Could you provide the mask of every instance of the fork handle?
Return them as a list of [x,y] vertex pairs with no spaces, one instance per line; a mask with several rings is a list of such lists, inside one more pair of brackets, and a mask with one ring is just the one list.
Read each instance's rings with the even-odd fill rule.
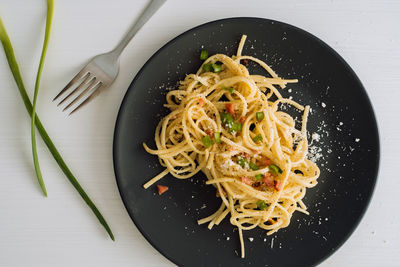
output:
[[114,50],[111,51],[114,55],[117,59],[118,58],[124,49],[131,40],[141,28],[151,17],[166,1],[167,0],[152,0],[134,24]]

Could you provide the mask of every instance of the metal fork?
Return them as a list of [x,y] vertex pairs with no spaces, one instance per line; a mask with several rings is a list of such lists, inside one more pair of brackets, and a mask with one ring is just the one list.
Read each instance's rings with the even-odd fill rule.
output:
[[140,29],[161,6],[167,0],[152,0],[129,31],[115,49],[107,53],[98,55],[93,58],[58,94],[53,100],[54,102],[62,95],[74,87],[76,87],[60,101],[57,106],[68,102],[66,101],[79,92],[81,93],[78,95],[63,108],[63,112],[75,105],[75,108],[68,114],[70,115],[78,110],[88,103],[94,98],[103,90],[109,87],[113,82],[117,76],[119,71],[119,56],[130,41]]

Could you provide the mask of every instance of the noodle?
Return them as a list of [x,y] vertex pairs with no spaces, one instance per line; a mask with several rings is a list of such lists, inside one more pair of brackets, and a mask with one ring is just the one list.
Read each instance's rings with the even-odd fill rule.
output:
[[[148,188],[169,173],[180,179],[187,179],[201,171],[207,176],[207,183],[216,187],[217,196],[221,198],[221,206],[214,214],[199,220],[198,224],[208,223],[209,230],[229,215],[231,224],[238,227],[241,247],[241,255],[244,259],[245,253],[242,231],[262,227],[270,235],[289,225],[291,217],[296,210],[308,214],[306,206],[302,201],[307,189],[316,186],[320,171],[316,164],[307,159],[308,147],[306,126],[310,106],[304,106],[292,100],[283,98],[277,88],[285,88],[288,83],[296,83],[295,79],[288,80],[281,78],[264,62],[251,56],[242,56],[242,50],[247,36],[243,35],[235,56],[229,57],[222,54],[213,55],[206,59],[196,74],[187,75],[177,90],[168,92],[165,106],[172,111],[158,123],[155,133],[155,142],[158,149],[154,150],[143,144],[146,151],[159,157],[161,165],[167,168],[144,185]],[[244,60],[251,60],[264,68],[270,77],[251,75],[245,65],[240,63]],[[302,113],[301,127],[296,127],[295,119],[279,108],[283,105],[291,105]],[[218,71],[210,71],[205,67],[218,66]]]

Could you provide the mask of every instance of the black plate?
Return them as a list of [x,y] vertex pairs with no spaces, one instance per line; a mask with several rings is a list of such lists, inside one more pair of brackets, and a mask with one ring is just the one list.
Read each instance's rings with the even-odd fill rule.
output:
[[[309,266],[319,263],[339,247],[355,229],[367,207],[376,181],[379,159],[379,140],[376,122],[370,102],[360,81],[352,70],[338,54],[318,38],[294,26],[271,20],[255,18],[230,18],[207,23],[187,31],[166,44],[148,60],[131,83],[120,108],[114,135],[114,165],[118,186],[126,208],[136,226],[151,244],[167,258],[181,266]],[[169,186],[169,191],[159,197],[154,186],[146,191],[141,187],[146,181],[163,170],[156,157],[146,153],[142,146],[142,141],[154,147],[154,132],[159,119],[168,111],[163,107],[167,87],[173,86],[187,74],[195,72],[200,65],[199,52],[203,46],[212,54],[217,53],[234,54],[242,33],[248,36],[243,54],[255,56],[267,62],[282,78],[299,78],[299,83],[289,87],[292,91],[281,91],[284,96],[292,95],[299,103],[311,105],[312,112],[309,118],[308,131],[319,134],[320,142],[312,148],[321,169],[319,184],[308,191],[304,201],[309,208],[310,216],[295,212],[290,226],[271,236],[266,236],[265,231],[258,229],[245,232],[246,258],[241,260],[237,230],[226,220],[210,231],[204,225],[198,226],[196,221],[213,213],[220,204],[213,187],[204,185],[205,178],[200,174],[189,180],[179,180],[167,175],[160,183]],[[249,66],[253,71],[258,72],[257,67]]]

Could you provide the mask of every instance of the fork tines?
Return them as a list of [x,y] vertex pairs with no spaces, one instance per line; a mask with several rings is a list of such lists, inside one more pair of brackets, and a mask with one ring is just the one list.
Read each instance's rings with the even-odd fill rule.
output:
[[[74,106],[73,110],[68,114],[70,115],[75,112],[86,104],[96,96],[98,95],[101,86],[102,88],[103,82],[90,71],[84,68],[63,88],[53,100],[54,101],[63,95],[68,94],[56,105],[59,106],[65,103],[65,106],[62,111],[66,111],[67,110]],[[75,95],[78,94],[74,99],[70,98]],[[69,102],[66,100],[73,99]]]

